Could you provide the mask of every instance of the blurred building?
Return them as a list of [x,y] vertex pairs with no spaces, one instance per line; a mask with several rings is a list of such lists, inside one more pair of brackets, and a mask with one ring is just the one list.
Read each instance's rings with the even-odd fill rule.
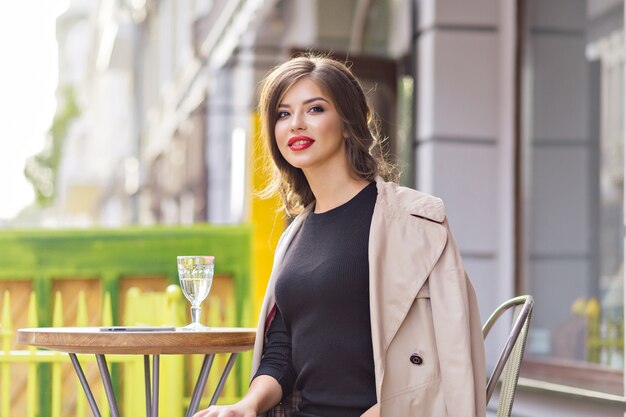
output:
[[[517,293],[533,293],[537,302],[514,416],[624,416],[624,203],[624,0],[615,0],[194,0],[103,0],[99,2],[74,1],[58,23],[61,61],[60,84],[74,85],[82,111],[65,142],[57,202],[65,225],[189,224],[194,222],[233,223],[252,220],[261,231],[274,228],[274,210],[253,197],[265,175],[258,168],[257,86],[269,69],[299,51],[324,51],[349,62],[370,93],[370,100],[380,115],[389,152],[404,169],[402,182],[443,198],[468,271],[476,286],[484,319],[500,302]],[[494,358],[500,338],[488,345],[489,358]],[[269,250],[257,258],[272,258]]]
[[114,20],[118,12],[113,2],[71,1],[68,10],[57,20],[57,38],[59,46],[59,63],[58,112],[62,112],[70,91],[78,106],[80,114],[72,123],[63,142],[62,160],[57,173],[55,210],[58,214],[55,222],[62,226],[84,226],[100,224],[128,224],[135,221],[132,193],[127,193],[121,198],[115,194],[119,191],[119,184],[129,180],[126,172],[138,156],[137,123],[137,111],[134,107],[135,99],[134,87],[136,77],[133,59],[132,44],[124,44],[125,38],[132,39],[124,30],[133,30],[132,26],[116,25]]

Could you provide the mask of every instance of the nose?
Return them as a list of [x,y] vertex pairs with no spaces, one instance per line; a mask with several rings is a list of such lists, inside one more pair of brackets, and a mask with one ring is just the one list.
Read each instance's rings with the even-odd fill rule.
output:
[[306,129],[306,126],[304,118],[304,114],[300,111],[295,111],[291,119],[291,131],[297,131]]

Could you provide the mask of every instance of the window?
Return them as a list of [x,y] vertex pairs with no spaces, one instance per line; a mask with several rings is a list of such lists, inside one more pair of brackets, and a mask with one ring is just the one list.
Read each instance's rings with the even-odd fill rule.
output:
[[526,375],[622,395],[624,359],[624,183],[624,13],[622,0],[584,0],[562,3],[539,0],[525,0],[524,54],[522,71],[521,222],[522,265],[523,287],[536,298],[536,302],[526,355]]

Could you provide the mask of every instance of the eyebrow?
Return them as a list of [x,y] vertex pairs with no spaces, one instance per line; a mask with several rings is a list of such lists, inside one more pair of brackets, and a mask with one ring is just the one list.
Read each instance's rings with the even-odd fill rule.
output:
[[[316,101],[323,101],[329,103],[327,102],[329,101],[322,97],[314,97],[304,101],[302,104],[309,104]],[[290,107],[286,104],[282,103],[278,105],[278,108]]]

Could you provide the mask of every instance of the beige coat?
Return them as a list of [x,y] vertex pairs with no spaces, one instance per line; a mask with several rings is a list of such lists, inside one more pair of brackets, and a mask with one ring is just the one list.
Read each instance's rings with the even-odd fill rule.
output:
[[[465,273],[459,252],[450,232],[441,200],[423,193],[378,180],[377,185],[378,195],[372,218],[369,242],[370,309],[377,398],[381,406],[381,417],[485,417],[486,404],[484,345],[475,293]],[[253,359],[253,374],[258,368],[263,348],[266,317],[275,303],[274,288],[277,275],[290,242],[308,214],[308,210],[296,218],[282,236],[276,251],[273,270],[268,285],[259,321]]]

